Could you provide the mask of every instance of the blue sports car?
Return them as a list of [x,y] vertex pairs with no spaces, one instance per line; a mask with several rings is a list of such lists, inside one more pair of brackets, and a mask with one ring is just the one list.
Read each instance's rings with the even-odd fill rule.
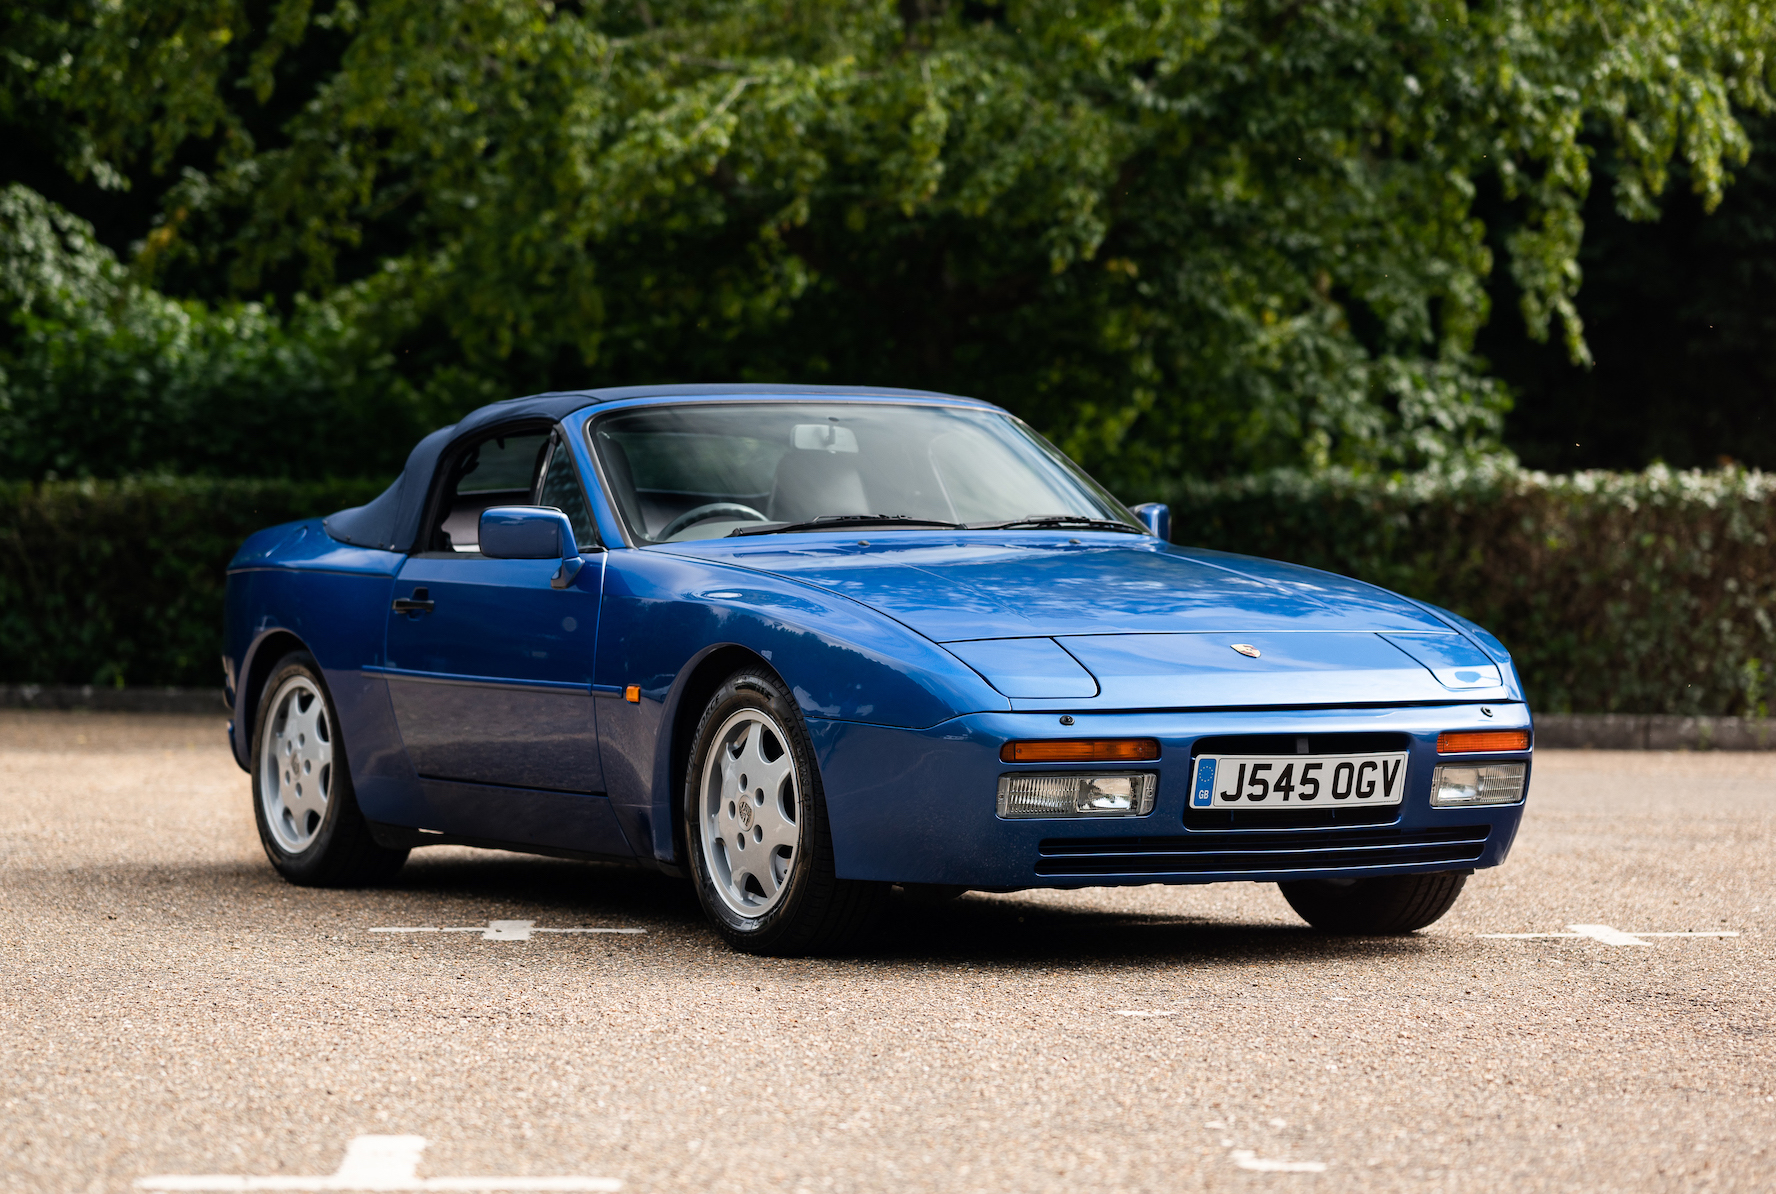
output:
[[737,949],[777,955],[833,950],[858,935],[897,887],[931,900],[967,889],[1274,881],[1306,922],[1333,933],[1410,933],[1444,914],[1473,870],[1503,862],[1520,821],[1531,764],[1531,717],[1509,655],[1491,634],[1450,612],[1323,571],[1170,544],[1164,506],[1125,507],[1035,432],[996,406],[943,394],[865,388],[704,384],[550,393],[490,405],[420,441],[395,484],[368,505],[255,533],[228,567],[225,662],[235,758],[251,776],[258,830],[273,867],[296,884],[360,885],[391,877],[415,846],[448,843],[638,864],[691,879],[715,929]]

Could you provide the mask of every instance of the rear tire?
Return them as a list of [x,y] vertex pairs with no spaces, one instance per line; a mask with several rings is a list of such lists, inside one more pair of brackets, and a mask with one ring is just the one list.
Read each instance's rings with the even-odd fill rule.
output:
[[837,879],[823,787],[800,711],[780,680],[762,668],[735,672],[712,696],[699,723],[686,776],[684,807],[686,850],[699,900],[716,931],[735,950],[765,956],[798,956],[834,952],[857,940],[873,925],[887,896],[886,884]]
[[378,847],[357,804],[335,710],[317,662],[307,651],[290,653],[278,662],[262,691],[254,722],[252,781],[255,815],[262,845],[273,867],[288,881],[301,886],[356,887],[377,884],[393,876],[405,862],[409,851]]
[[1394,935],[1410,933],[1434,923],[1452,907],[1464,887],[1467,874],[1458,872],[1438,873],[1350,880],[1308,880],[1278,883],[1279,889],[1292,908],[1315,929],[1342,935]]

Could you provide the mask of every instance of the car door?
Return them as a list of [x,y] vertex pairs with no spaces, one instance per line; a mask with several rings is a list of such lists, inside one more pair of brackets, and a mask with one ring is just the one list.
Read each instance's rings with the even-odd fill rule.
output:
[[[428,514],[429,532],[398,573],[386,641],[386,671],[393,707],[406,752],[421,780],[578,794],[603,790],[591,687],[604,558],[570,456],[557,433],[531,426],[491,435],[447,459]],[[567,589],[552,588],[559,561],[484,558],[474,549],[480,510],[495,504],[555,505],[572,520],[586,562]],[[449,792],[434,785],[427,792],[433,806],[453,809],[441,831],[534,842],[537,827],[526,837],[504,816],[518,805],[493,793]]]

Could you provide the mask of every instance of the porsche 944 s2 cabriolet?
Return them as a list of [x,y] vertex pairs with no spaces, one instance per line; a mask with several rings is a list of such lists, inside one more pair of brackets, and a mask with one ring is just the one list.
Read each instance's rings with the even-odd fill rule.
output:
[[547,394],[490,405],[422,440],[394,485],[368,505],[255,533],[228,568],[225,663],[235,758],[251,776],[258,830],[273,866],[297,884],[366,884],[393,875],[413,848],[442,842],[640,864],[691,879],[714,926],[736,948],[769,954],[829,950],[857,934],[895,885],[925,894],[1155,883],[1274,882],[1308,923],[1331,932],[1401,933],[1425,926],[1448,910],[1471,871],[1503,862],[1520,820],[1531,765],[1531,717],[1509,655],[1492,635],[1455,614],[1348,578],[1271,561],[1170,544],[1163,506],[1127,508],[1033,431],[998,407],[942,394],[857,388],[728,385],[647,387]]

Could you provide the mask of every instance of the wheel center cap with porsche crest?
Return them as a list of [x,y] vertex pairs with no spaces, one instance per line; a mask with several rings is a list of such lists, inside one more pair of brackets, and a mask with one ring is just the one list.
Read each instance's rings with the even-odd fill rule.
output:
[[1242,643],[1231,644],[1231,648],[1235,651],[1245,656],[1252,658],[1259,658],[1261,654],[1260,650],[1253,645]]
[[738,819],[743,830],[750,829],[753,818],[752,806],[750,801],[744,799],[739,802]]

